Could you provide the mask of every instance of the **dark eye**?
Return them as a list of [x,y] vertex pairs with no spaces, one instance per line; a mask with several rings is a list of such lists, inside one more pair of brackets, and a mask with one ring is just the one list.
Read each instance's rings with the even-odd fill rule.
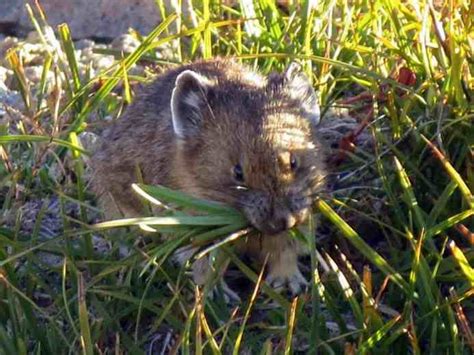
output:
[[241,165],[240,164],[236,164],[233,169],[233,171],[234,179],[239,182],[243,182],[244,180],[244,173]]
[[295,171],[298,167],[298,162],[296,157],[292,154],[291,153],[290,162],[290,167],[292,171]]

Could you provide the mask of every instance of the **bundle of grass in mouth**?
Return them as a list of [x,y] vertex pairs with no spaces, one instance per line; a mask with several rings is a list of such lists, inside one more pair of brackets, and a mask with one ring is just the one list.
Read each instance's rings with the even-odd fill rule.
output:
[[[253,228],[248,227],[248,221],[239,211],[220,203],[196,198],[179,191],[173,190],[161,185],[152,186],[141,184],[134,184],[132,188],[154,206],[153,210],[161,210],[161,216],[119,219],[95,224],[94,229],[105,229],[119,227],[138,226],[143,230],[149,232],[160,232],[174,236],[163,244],[163,249],[168,249],[168,245],[172,245],[174,249],[186,245],[190,245],[202,248],[207,247],[211,244],[215,247],[234,240],[251,232]],[[205,252],[212,251],[208,247]],[[200,255],[204,255],[201,251]]]
[[[154,233],[158,232],[168,236],[160,245],[158,253],[154,255],[154,260],[164,260],[175,252],[180,260],[180,253],[194,253],[194,259],[198,261],[221,246],[243,237],[252,236],[256,231],[242,214],[233,208],[217,202],[195,198],[184,193],[159,185],[153,186],[142,184],[134,184],[133,188],[136,193],[151,203],[152,209],[158,215],[151,217],[125,218],[95,224],[94,228],[98,230],[120,227],[138,226],[144,231]],[[231,290],[223,283],[225,294],[235,300],[239,299],[238,295]],[[212,281],[209,274],[202,281]],[[188,255],[184,259],[189,259]]]

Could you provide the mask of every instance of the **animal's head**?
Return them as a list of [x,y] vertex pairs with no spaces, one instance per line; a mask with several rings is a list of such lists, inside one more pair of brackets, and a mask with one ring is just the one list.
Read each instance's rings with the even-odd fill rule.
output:
[[315,127],[319,121],[319,109],[315,93],[308,80],[297,65],[291,65],[284,74],[272,75],[267,78],[248,72],[242,72],[239,77],[222,79],[209,78],[193,71],[184,71],[177,78],[171,101],[173,125],[178,145],[178,159],[186,176],[183,180],[181,188],[198,196],[223,202],[238,208],[244,213],[254,227],[266,234],[275,234],[290,228],[306,219],[315,195],[322,186],[324,173],[322,151],[315,137]]

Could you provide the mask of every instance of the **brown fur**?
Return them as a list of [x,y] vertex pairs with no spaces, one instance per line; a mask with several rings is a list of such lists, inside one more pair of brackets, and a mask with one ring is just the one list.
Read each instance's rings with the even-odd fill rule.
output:
[[[140,92],[125,114],[104,133],[102,145],[93,157],[94,185],[100,195],[110,216],[120,212],[127,216],[140,215],[142,206],[129,186],[136,181],[136,166],[141,167],[144,183],[159,184],[184,191],[198,197],[222,202],[242,210],[252,224],[262,232],[262,236],[241,245],[240,249],[260,261],[269,253],[269,276],[271,281],[288,284],[297,291],[302,281],[296,263],[298,245],[283,232],[288,228],[305,221],[311,201],[321,186],[324,173],[322,152],[317,139],[314,126],[308,117],[306,108],[315,104],[312,91],[298,73],[289,78],[276,73],[266,78],[232,61],[218,60],[198,62],[168,71]],[[174,87],[178,110],[186,117],[183,137],[178,137],[173,126],[171,102]],[[197,88],[191,77],[177,84],[178,75],[189,69],[202,79],[202,87]],[[233,170],[237,164],[241,165],[244,176],[244,182],[235,181]],[[296,159],[297,169],[291,169],[292,159]]]

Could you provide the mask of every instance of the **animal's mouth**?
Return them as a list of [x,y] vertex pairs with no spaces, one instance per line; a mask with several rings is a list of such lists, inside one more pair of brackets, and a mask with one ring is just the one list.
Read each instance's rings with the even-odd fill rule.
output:
[[261,199],[257,199],[254,201],[247,201],[239,207],[251,225],[264,235],[277,235],[289,230],[298,225],[303,223],[307,220],[311,207],[306,203],[306,200],[297,200],[288,198],[284,199],[283,198],[267,203]]
[[248,218],[253,227],[254,227],[263,234],[270,236],[280,234],[288,230],[302,222],[296,215],[288,213],[289,214],[283,214],[276,216],[260,221],[255,220],[252,216],[248,216]]
[[253,226],[258,229],[262,234],[270,236],[277,235],[287,230],[286,228],[278,228],[277,226],[270,224],[263,226]]

